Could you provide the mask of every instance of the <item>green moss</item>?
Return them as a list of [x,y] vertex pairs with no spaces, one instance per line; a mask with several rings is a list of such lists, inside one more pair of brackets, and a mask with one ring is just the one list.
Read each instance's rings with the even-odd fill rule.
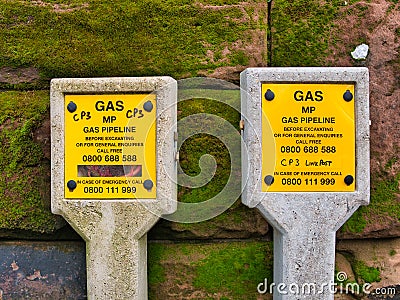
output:
[[392,249],[391,251],[390,249],[389,255],[392,256],[396,255],[397,254],[396,250]]
[[[212,70],[216,67],[248,62],[248,54],[243,52],[228,59],[214,61],[205,59],[207,51],[220,52],[226,47],[235,52],[233,42],[248,40],[248,30],[265,29],[262,13],[258,20],[249,19],[245,22],[237,21],[245,16],[238,6],[228,6],[221,9],[208,9],[187,0],[173,1],[150,0],[136,1],[121,0],[117,1],[93,0],[88,1],[72,0],[64,1],[69,11],[56,11],[52,5],[38,5],[30,1],[13,2],[5,1],[0,4],[0,28],[0,66],[11,66],[15,67],[32,66],[38,68],[43,78],[66,77],[123,76],[168,75],[178,78],[196,75],[201,70]],[[239,4],[241,1],[205,1],[205,3],[214,5]]]
[[253,213],[250,209],[243,205],[239,199],[230,207],[226,211],[219,215],[209,220],[197,223],[178,223],[174,225],[175,229],[181,231],[193,231],[197,235],[201,237],[205,237],[212,236],[214,232],[224,230],[234,230],[234,228],[240,231],[238,224],[245,222],[250,224],[252,219],[254,218]]
[[388,161],[385,165],[385,169],[387,170],[391,168],[393,165],[394,164],[398,161],[399,158],[397,157],[392,157],[392,158],[388,160]]
[[[190,296],[195,291],[201,294],[201,299],[241,299],[255,299],[258,295],[256,286],[266,278],[272,283],[272,243],[248,242],[233,242],[229,243],[197,244],[149,244],[148,256],[149,264],[149,299],[161,299],[167,292],[174,295],[177,299]],[[184,289],[178,287],[185,287]]]
[[306,6],[304,1],[298,0],[293,1],[275,0],[272,10],[272,65],[281,67],[286,66],[317,66],[326,65],[325,59],[329,53],[329,44],[334,38],[335,29],[333,23],[339,11],[340,7],[344,5],[342,1],[336,0],[323,2],[315,0],[307,1]]
[[207,258],[200,261],[196,267],[196,276],[193,283],[195,287],[203,289],[210,293],[215,293],[223,291],[228,292],[232,299],[250,299],[249,295],[254,294],[258,283],[263,282],[265,277],[272,283],[272,249],[271,244],[251,243],[244,245],[235,244],[231,245],[226,245],[223,249],[210,253]]
[[13,130],[3,130],[0,136],[0,140],[4,146],[6,144],[6,148],[2,150],[1,157],[9,158],[1,163],[6,165],[4,166],[4,170],[8,176],[12,176],[15,172],[17,170],[24,167],[34,166],[38,164],[40,160],[42,155],[42,151],[39,145],[35,143],[31,142],[31,131],[33,127],[34,129],[34,124],[32,120],[27,120],[22,126]]
[[360,283],[369,283],[378,282],[381,280],[380,276],[380,272],[378,268],[372,267],[367,266],[364,262],[360,261],[355,261],[352,266],[357,280]]
[[0,151],[0,171],[10,176],[21,169],[31,166],[37,165],[41,159],[42,153],[39,145],[33,142],[32,137],[32,132],[44,118],[47,114],[49,105],[49,99],[48,92],[43,91],[37,92],[8,92],[0,93],[0,112],[1,110],[0,125],[3,127],[0,133],[0,141],[3,146]]
[[149,244],[148,247],[148,257],[147,261],[148,267],[148,281],[150,285],[155,285],[161,283],[165,281],[165,273],[163,268],[160,262],[162,258],[165,253],[165,246],[161,244]]
[[0,188],[2,197],[0,199],[0,228],[7,229],[16,229],[40,232],[51,232],[58,226],[58,221],[54,215],[50,212],[50,207],[45,205],[40,192],[40,188],[51,188],[48,186],[40,186],[42,176],[48,176],[48,170],[49,166],[45,167],[33,168],[30,167],[10,176],[5,176],[0,179]]
[[0,93],[0,125],[2,129],[0,133],[0,141],[2,145],[0,149],[0,228],[29,230],[39,232],[51,232],[57,227],[58,219],[50,211],[49,202],[44,200],[43,196],[50,187],[48,181],[42,179],[49,177],[50,165],[48,161],[44,160],[42,150],[38,144],[33,141],[33,132],[48,114],[49,100],[48,91],[38,91],[36,92],[6,92]]
[[25,92],[9,91],[0,93],[0,126],[8,119],[12,122],[13,121],[17,121],[21,119],[27,120],[31,122],[37,122],[41,121],[48,111],[49,105],[49,91],[35,91]]
[[245,66],[249,64],[249,59],[247,55],[244,51],[238,51],[236,52],[230,56],[231,62],[236,65],[241,65]]
[[343,225],[342,230],[346,232],[359,233],[361,233],[365,228],[367,223],[365,219],[362,211],[362,207],[361,207],[351,216],[347,222]]
[[[218,205],[228,208],[240,197],[240,169],[232,165],[232,161],[238,162],[241,157],[239,127],[240,114],[238,110],[240,106],[240,91],[236,90],[208,90],[205,96],[209,99],[199,98],[186,100],[178,103],[178,118],[179,122],[178,131],[181,143],[184,136],[196,131],[205,133],[197,134],[184,141],[180,149],[180,166],[185,174],[192,177],[200,175],[199,159],[205,154],[213,156],[217,167],[205,185],[198,187],[187,186],[187,180],[183,180],[184,174],[178,174],[178,202],[196,203],[206,201],[221,193],[225,196],[218,199]],[[231,209],[209,221],[193,224],[175,224],[182,230],[194,230],[197,234],[206,236],[213,230],[222,226],[229,226],[233,221],[238,222],[243,217],[242,213],[235,209]],[[205,91],[197,90],[181,89],[180,98],[185,99],[193,95],[201,95]],[[192,116],[197,114],[204,114],[200,121]],[[223,124],[230,124],[229,130],[224,130]],[[224,145],[224,140],[230,143]],[[233,208],[239,207],[236,203]]]
[[[240,117],[239,112],[228,105],[208,99],[193,99],[179,102],[178,106],[179,116],[179,121],[184,122],[178,129],[179,137],[187,136],[196,130],[199,132],[206,132],[197,134],[185,140],[180,148],[180,165],[183,171],[186,175],[193,176],[199,175],[200,171],[199,161],[202,156],[207,154],[212,156],[217,164],[214,174],[209,182],[203,186],[196,188],[182,186],[181,176],[177,176],[180,183],[178,200],[182,202],[195,203],[205,201],[213,197],[222,191],[228,180],[231,174],[231,155],[239,155],[240,151],[239,135],[237,129]],[[230,132],[219,132],[218,128],[222,126],[226,121],[234,126]],[[230,140],[236,149],[228,149],[226,145],[220,139],[221,135]],[[191,116],[201,113],[204,114],[200,122]],[[220,137],[211,135],[211,128],[217,128],[212,130],[212,133],[219,133]],[[221,125],[215,123],[221,121]],[[182,140],[177,143],[181,144]]]
[[369,223],[370,221],[375,222],[379,219],[383,221],[390,221],[389,217],[400,221],[400,203],[396,200],[399,193],[399,187],[400,174],[393,176],[386,174],[380,174],[380,176],[373,176],[371,184],[371,190],[370,205],[360,207],[344,225],[341,229],[348,232],[362,232]]

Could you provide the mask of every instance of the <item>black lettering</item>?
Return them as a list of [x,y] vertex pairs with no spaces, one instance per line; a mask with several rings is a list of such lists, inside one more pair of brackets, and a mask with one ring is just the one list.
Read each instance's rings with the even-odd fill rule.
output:
[[113,104],[113,102],[112,101],[108,101],[108,102],[107,106],[106,111],[112,110],[113,112],[115,110]]
[[119,111],[123,111],[124,108],[123,101],[117,101],[116,104],[116,110]]
[[101,101],[97,101],[95,104],[95,109],[98,111],[104,111],[104,102],[100,100]]
[[304,101],[309,101],[307,100],[314,101],[313,96],[311,92],[312,91],[307,91],[307,93]]
[[321,91],[316,91],[315,94],[315,101],[319,101],[318,102],[323,100],[323,92]]
[[306,106],[308,107],[302,106],[302,113],[312,113],[317,109],[313,106]]
[[103,116],[103,123],[114,123],[112,122],[116,121],[116,116]]
[[297,90],[294,94],[294,99],[297,101],[303,101],[303,93],[300,89],[298,92]]
[[123,111],[124,109],[124,105],[123,101],[119,100],[114,104],[113,101],[108,101],[106,106],[105,101],[100,100],[95,103],[95,109],[98,111]]
[[282,117],[282,123],[298,123],[298,117]]
[[323,92],[321,91],[315,91],[313,94],[313,92],[309,90],[307,91],[305,96],[304,97],[304,92],[300,90],[299,90],[294,93],[294,99],[297,101],[315,101],[319,102],[323,100]]

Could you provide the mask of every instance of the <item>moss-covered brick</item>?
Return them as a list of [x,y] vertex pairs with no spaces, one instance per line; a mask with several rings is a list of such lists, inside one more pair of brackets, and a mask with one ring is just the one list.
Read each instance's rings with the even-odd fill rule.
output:
[[[236,149],[228,149],[226,145],[221,141],[221,137],[211,135],[207,133],[216,132],[215,128],[221,127],[215,121],[228,122],[237,127],[239,123],[240,117],[240,113],[230,106],[214,100],[206,99],[193,99],[179,102],[178,109],[181,112],[178,117],[179,120],[185,121],[185,125],[178,128],[179,136],[185,136],[189,133],[180,133],[182,131],[195,129],[206,133],[200,133],[195,135],[184,141],[180,149],[180,164],[184,173],[193,177],[200,173],[199,160],[203,155],[208,154],[214,157],[217,164],[215,172],[210,182],[203,186],[198,188],[185,187],[181,186],[179,190],[179,201],[193,203],[205,201],[210,199],[222,191],[228,180],[231,175],[231,155],[238,155],[240,152],[240,136],[238,130],[233,127],[231,132],[220,132],[221,136],[225,135],[225,138],[231,139],[234,143]],[[198,119],[190,117],[194,114],[204,114],[201,123],[197,123]],[[235,90],[227,93],[229,94],[238,95],[239,91]],[[207,119],[207,115],[212,117]],[[235,137],[237,141],[235,144]]]
[[34,232],[47,233],[52,232],[60,226],[60,218],[50,213],[50,201],[45,196],[49,194],[50,184],[50,162],[43,157],[42,147],[33,141],[33,133],[48,116],[49,102],[48,91],[24,92],[0,92],[0,140],[1,144],[0,155],[0,230],[24,230]]
[[148,254],[149,258],[149,299],[178,299],[195,295],[197,299],[254,299],[258,296],[257,288],[258,284],[265,281],[272,282],[272,242],[232,242],[230,243],[202,244],[189,244],[185,243],[175,244],[149,244]]
[[354,261],[354,263],[352,264],[355,275],[359,283],[370,283],[377,282],[381,281],[379,269],[375,267],[371,267],[366,265],[365,262],[361,261]]
[[330,44],[335,40],[337,29],[333,23],[341,7],[345,5],[345,1],[338,0],[321,2],[322,1],[313,0],[305,2],[301,0],[290,1],[280,0],[273,0],[272,17],[272,66],[280,67],[293,66],[326,66],[326,58],[329,53],[328,49]]
[[380,220],[384,222],[391,222],[391,220],[400,221],[400,203],[398,199],[400,193],[399,186],[400,174],[395,176],[386,174],[380,174],[380,176],[373,176],[371,184],[371,196],[369,205],[360,207],[343,226],[341,230],[345,232],[361,233],[369,226]]
[[249,44],[253,43],[253,33],[257,31],[266,32],[265,11],[258,9],[264,5],[264,1],[254,0],[243,6],[241,1],[190,1],[186,0],[174,1],[149,0],[141,1],[119,0],[120,1],[94,0],[49,1],[1,1],[0,6],[0,66],[17,67],[33,66],[39,70],[43,78],[64,77],[129,76],[169,75],[179,78],[197,75],[199,71],[210,72],[221,66],[246,65],[253,53],[245,50]]

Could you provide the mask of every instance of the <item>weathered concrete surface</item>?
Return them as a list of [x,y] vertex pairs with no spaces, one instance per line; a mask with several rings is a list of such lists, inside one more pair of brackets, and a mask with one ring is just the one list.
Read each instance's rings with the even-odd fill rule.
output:
[[[93,299],[132,299],[143,300],[147,299],[147,232],[157,221],[162,214],[175,212],[176,206],[176,153],[174,137],[176,130],[176,104],[177,90],[176,81],[169,77],[144,77],[138,78],[103,78],[53,79],[51,83],[51,138],[52,177],[51,194],[52,212],[63,216],[66,220],[85,240],[87,244],[87,274],[88,298]],[[156,199],[65,199],[64,190],[68,187],[64,177],[65,163],[65,104],[64,95],[69,93],[84,94],[119,93],[128,93],[155,93],[157,102],[156,109],[156,172],[157,177],[156,188]]]
[[84,242],[64,242],[0,242],[0,299],[18,299],[59,300],[63,299],[76,300],[86,299],[86,274]]
[[[335,233],[360,205],[369,204],[370,190],[369,163],[369,83],[368,70],[364,68],[249,68],[241,74],[242,98],[242,118],[244,122],[242,153],[242,178],[247,178],[247,182],[243,182],[242,202],[248,206],[257,208],[274,228],[274,283],[287,285],[282,293],[276,293],[273,299],[333,299],[332,289],[327,286],[334,281],[334,269]],[[331,192],[327,193],[317,192],[279,192],[262,192],[262,160],[263,150],[261,144],[261,138],[263,129],[262,120],[262,100],[261,85],[264,81],[276,83],[283,82],[289,83],[310,82],[314,83],[345,82],[355,82],[355,95],[356,157],[355,192]],[[292,283],[300,287],[308,283],[315,283],[321,293],[306,293],[294,294],[288,288]]]

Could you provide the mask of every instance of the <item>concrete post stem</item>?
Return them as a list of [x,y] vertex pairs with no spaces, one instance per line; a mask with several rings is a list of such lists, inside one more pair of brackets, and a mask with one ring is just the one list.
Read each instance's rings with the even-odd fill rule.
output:
[[139,203],[95,201],[91,202],[76,201],[65,201],[62,215],[81,236],[86,242],[87,286],[87,294],[89,300],[105,299],[110,300],[147,300],[148,296],[147,271],[147,231],[160,219]]
[[87,273],[88,281],[88,299],[120,299],[143,300],[147,299],[147,234],[140,239],[130,238],[125,238],[122,244],[120,239],[118,247],[112,247],[113,236],[106,236],[98,234],[92,237],[91,241],[87,243],[87,269],[92,271]]
[[293,232],[285,233],[274,230],[274,258],[274,268],[275,272],[274,277],[274,281],[275,285],[273,290],[274,300],[292,300],[303,299],[330,300],[334,300],[334,274],[335,256],[331,254],[335,253],[335,232],[323,230],[318,231],[309,229],[309,226],[303,226],[301,231],[297,230]]

